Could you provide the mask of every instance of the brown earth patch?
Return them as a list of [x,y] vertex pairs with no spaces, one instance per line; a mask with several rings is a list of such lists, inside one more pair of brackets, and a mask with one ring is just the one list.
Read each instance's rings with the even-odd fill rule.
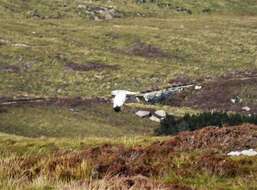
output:
[[[85,150],[74,152],[76,151],[57,152],[50,156],[40,157],[34,157],[18,158],[5,163],[8,169],[10,177],[16,177],[28,170],[27,177],[30,179],[39,175],[46,175],[66,180],[79,179],[83,176],[78,171],[84,161],[90,165],[92,178],[102,178],[109,176],[130,177],[140,175],[145,177],[160,176],[167,168],[171,168],[178,175],[182,176],[195,175],[193,173],[207,170],[209,173],[221,176],[229,176],[238,175],[242,172],[238,165],[223,154],[229,151],[251,148],[257,148],[257,125],[243,125],[235,127],[215,128],[207,128],[192,132],[187,132],[181,133],[167,141],[163,142],[157,142],[147,147],[138,146],[133,148],[126,148],[121,145],[110,145],[108,144],[93,148],[86,148]],[[206,154],[203,156],[196,156],[188,158],[191,161],[177,167],[176,156],[182,152],[189,152],[197,150],[211,152],[214,154]]]
[[19,73],[20,72],[20,68],[14,65],[2,65],[4,66],[0,66],[0,72],[15,73]]
[[[209,110],[218,111],[230,111],[246,113],[257,113],[257,101],[255,101],[257,98],[257,72],[234,72],[215,79],[205,81],[201,83],[202,89],[198,90],[186,89],[184,91],[173,96],[164,101],[163,100],[163,104],[174,106],[181,106],[192,107],[197,109],[201,109],[205,111],[211,111]],[[237,103],[232,103],[231,99],[239,95],[243,102]],[[248,106],[251,110],[248,112],[243,111],[241,107]],[[245,87],[251,88],[251,90],[245,92]]]
[[128,48],[127,50],[120,50],[123,52],[127,54],[132,55],[139,56],[147,58],[178,58],[175,56],[173,56],[169,53],[164,51],[158,47],[154,46],[155,45],[147,44],[139,41],[137,42],[136,42],[129,47]]
[[34,98],[24,97],[16,98],[0,97],[0,107],[19,106],[27,105],[30,106],[64,106],[68,107],[85,106],[90,106],[100,104],[106,104],[110,103],[110,100],[109,99],[101,98],[81,98],[83,97],[67,98],[64,97],[60,98]]
[[134,44],[128,49],[128,53],[138,56],[148,57],[152,58],[159,57],[168,57],[168,54],[162,51],[161,49],[149,44],[145,44],[141,42],[138,42]]
[[70,63],[65,64],[65,67],[72,70],[77,71],[100,71],[106,69],[113,69],[117,70],[119,68],[118,65],[109,65],[96,62],[90,62],[86,64]]

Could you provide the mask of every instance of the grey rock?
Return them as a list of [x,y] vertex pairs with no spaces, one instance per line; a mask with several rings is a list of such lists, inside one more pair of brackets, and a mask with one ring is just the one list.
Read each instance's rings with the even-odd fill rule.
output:
[[155,116],[151,116],[149,119],[152,121],[160,123],[161,119]]
[[148,111],[147,111],[140,110],[135,113],[135,114],[140,117],[142,117],[140,118],[149,117],[151,113]]
[[235,104],[237,103],[241,103],[242,101],[242,99],[238,96],[236,96],[232,98],[231,97],[230,101]]
[[93,6],[91,5],[79,4],[77,7],[77,8],[79,11],[79,15],[84,15],[96,21],[106,20],[110,20],[114,18],[119,18],[123,16],[120,12],[112,7]]
[[201,87],[203,86],[197,85],[193,88],[196,90],[199,90],[203,88]]
[[248,112],[252,109],[249,108],[251,107],[245,106],[241,108],[243,109],[241,110]]
[[166,112],[163,110],[159,110],[155,111],[155,114],[157,117],[164,118],[166,117]]

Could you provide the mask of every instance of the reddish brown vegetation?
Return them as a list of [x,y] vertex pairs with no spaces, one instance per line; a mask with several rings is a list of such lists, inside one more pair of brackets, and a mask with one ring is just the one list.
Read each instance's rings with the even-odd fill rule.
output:
[[228,151],[238,149],[257,148],[257,125],[242,125],[235,127],[213,128],[214,127],[208,128],[204,128],[200,130],[192,132],[183,132],[179,134],[175,139],[180,142],[180,148],[189,150],[207,148],[207,149],[214,148],[221,150]]
[[[106,176],[119,176],[128,177],[140,175],[147,177],[162,175],[167,169],[171,169],[181,176],[193,175],[192,170],[197,172],[206,171],[212,174],[223,176],[232,176],[246,172],[239,171],[238,164],[222,153],[232,150],[250,148],[257,148],[257,126],[253,125],[243,125],[238,127],[218,128],[205,128],[198,131],[181,133],[170,140],[163,142],[157,142],[147,147],[126,148],[121,145],[105,145],[94,148],[89,148],[83,151],[75,152],[58,152],[50,157],[42,157],[20,158],[14,161],[19,165],[11,170],[10,176],[20,175],[20,170],[24,171],[28,178],[42,174],[55,175],[58,171],[58,177],[65,180],[81,178],[75,171],[77,167],[78,169],[84,160],[92,166],[92,176],[95,178],[102,178]],[[208,152],[202,156],[194,156],[189,158],[190,162],[182,164],[180,167],[177,167],[175,159],[181,153],[191,152],[198,150]],[[9,167],[12,167],[13,162],[9,162]]]
[[174,185],[167,185],[161,184],[146,177],[139,175],[138,176],[128,177],[110,177],[112,178],[106,177],[106,178],[102,180],[84,181],[75,184],[64,188],[66,190],[79,189],[84,188],[82,189],[87,189],[90,187],[96,187],[93,189],[101,189],[116,190],[126,190],[131,189],[149,190],[153,189],[164,190],[192,190],[192,188],[181,185],[176,184]]
[[198,170],[205,170],[211,174],[215,174],[221,176],[227,176],[229,177],[236,176],[237,172],[239,171],[238,164],[234,161],[230,159],[225,156],[217,155],[213,154],[215,155],[208,154],[210,155],[205,155],[201,157],[197,163],[197,166],[196,166]]

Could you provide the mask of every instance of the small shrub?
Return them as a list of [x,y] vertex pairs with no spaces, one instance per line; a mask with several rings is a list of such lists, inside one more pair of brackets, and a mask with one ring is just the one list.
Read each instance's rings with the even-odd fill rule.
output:
[[184,117],[177,119],[173,116],[169,115],[161,122],[161,126],[154,132],[158,135],[173,135],[179,133],[177,132],[186,131],[192,131],[209,126],[215,126],[222,127],[225,125],[233,126],[245,123],[257,124],[257,115],[245,116],[238,114],[228,114],[225,112],[206,112],[195,115],[191,115],[187,114]]

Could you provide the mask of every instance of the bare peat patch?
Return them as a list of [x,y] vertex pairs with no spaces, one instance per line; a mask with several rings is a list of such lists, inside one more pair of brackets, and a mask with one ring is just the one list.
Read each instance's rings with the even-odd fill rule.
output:
[[[164,101],[163,100],[163,104],[174,106],[184,106],[191,107],[208,111],[213,110],[220,111],[224,111],[245,112],[242,108],[245,106],[249,106],[251,110],[248,111],[248,113],[257,113],[257,105],[255,100],[257,96],[257,72],[233,72],[235,73],[230,73],[218,78],[208,79],[200,83],[203,89],[197,90],[187,89],[182,92],[175,95]],[[237,103],[233,103],[231,100],[235,97],[240,96],[240,94],[244,94],[244,96],[240,98],[241,102]],[[249,101],[250,96],[252,100],[249,104],[246,100],[247,97]],[[244,91],[247,86],[248,90]],[[182,80],[182,83],[186,82]]]
[[12,73],[19,73],[20,72],[20,68],[14,65],[3,65],[1,66],[0,67],[0,74],[1,72]]
[[48,106],[69,107],[86,106],[90,106],[104,104],[109,104],[110,102],[110,100],[102,98],[84,98],[80,97],[70,98],[31,98],[27,97],[15,98],[16,99],[5,97],[0,97],[0,108],[3,107],[8,108],[6,107],[15,106],[17,107],[22,106]]
[[172,58],[173,56],[169,53],[165,51],[160,48],[153,45],[144,43],[139,41],[131,45],[125,52],[130,55],[141,56],[141,57],[150,58]]

